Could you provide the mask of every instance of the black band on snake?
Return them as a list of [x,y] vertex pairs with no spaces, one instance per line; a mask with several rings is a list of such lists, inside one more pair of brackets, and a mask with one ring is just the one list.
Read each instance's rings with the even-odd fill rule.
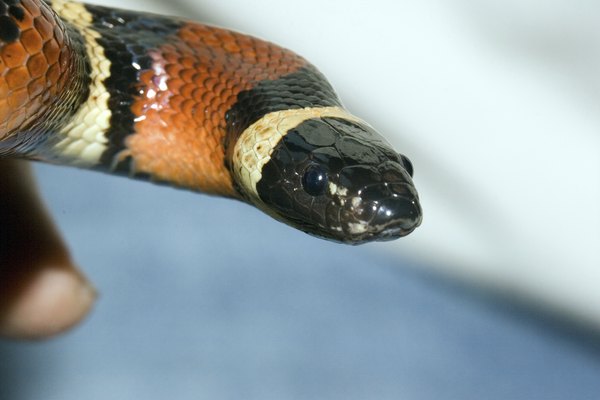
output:
[[99,170],[168,184],[177,187],[247,201],[277,219],[310,234],[330,240],[354,244],[377,240],[389,240],[411,233],[422,221],[422,212],[412,179],[413,168],[408,158],[394,151],[388,142],[367,123],[348,113],[324,76],[303,58],[288,50],[250,36],[181,19],[66,1],[4,0],[0,2],[0,156],[24,158]]

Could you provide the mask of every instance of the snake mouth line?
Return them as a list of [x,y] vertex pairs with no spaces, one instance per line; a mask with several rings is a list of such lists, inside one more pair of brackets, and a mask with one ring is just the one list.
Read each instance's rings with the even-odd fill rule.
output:
[[352,236],[348,235],[345,239],[341,239],[344,243],[356,245],[369,242],[376,241],[391,241],[408,235],[414,231],[420,224],[420,223],[408,229],[397,226],[388,227],[381,231],[374,232],[370,232],[363,234]]
[[421,223],[422,219],[420,218],[408,227],[405,226],[406,222],[393,223],[383,228],[381,232],[378,237],[378,240],[382,241],[386,241],[393,240],[397,238],[405,236],[413,232]]
[[345,242],[353,244],[359,244],[371,241],[389,241],[406,236],[413,232],[421,223],[421,219],[420,219],[409,227],[404,226],[402,222],[396,222],[383,226],[375,226],[367,232],[361,234],[349,235],[347,240]]

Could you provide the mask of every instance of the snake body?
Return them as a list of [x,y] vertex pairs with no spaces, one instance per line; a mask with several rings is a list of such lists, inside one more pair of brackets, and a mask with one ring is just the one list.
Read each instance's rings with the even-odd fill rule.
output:
[[186,189],[243,200],[258,207],[275,218],[318,237],[353,244],[376,240],[387,240],[406,235],[419,225],[423,216],[412,178],[412,166],[407,157],[397,153],[370,125],[347,112],[326,78],[301,56],[273,44],[246,35],[181,19],[61,0],[0,0],[0,155],[77,166],[159,182]]

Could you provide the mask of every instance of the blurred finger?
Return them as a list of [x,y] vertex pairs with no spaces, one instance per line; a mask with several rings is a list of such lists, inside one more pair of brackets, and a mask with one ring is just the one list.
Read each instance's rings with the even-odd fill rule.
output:
[[29,164],[23,161],[9,160],[0,160],[0,335],[7,337],[33,339],[46,337],[62,332],[75,324],[85,316],[92,306],[95,296],[95,291],[73,263],[64,244],[37,195]]

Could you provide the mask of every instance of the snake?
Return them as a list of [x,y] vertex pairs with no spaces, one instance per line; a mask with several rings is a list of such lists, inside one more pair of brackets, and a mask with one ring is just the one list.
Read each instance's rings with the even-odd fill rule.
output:
[[85,168],[247,202],[280,221],[316,237],[347,244],[392,240],[409,234],[422,223],[422,210],[413,179],[413,167],[409,158],[395,150],[371,125],[347,111],[326,77],[302,56],[272,43],[245,34],[181,18],[62,0],[0,0],[0,156]]

